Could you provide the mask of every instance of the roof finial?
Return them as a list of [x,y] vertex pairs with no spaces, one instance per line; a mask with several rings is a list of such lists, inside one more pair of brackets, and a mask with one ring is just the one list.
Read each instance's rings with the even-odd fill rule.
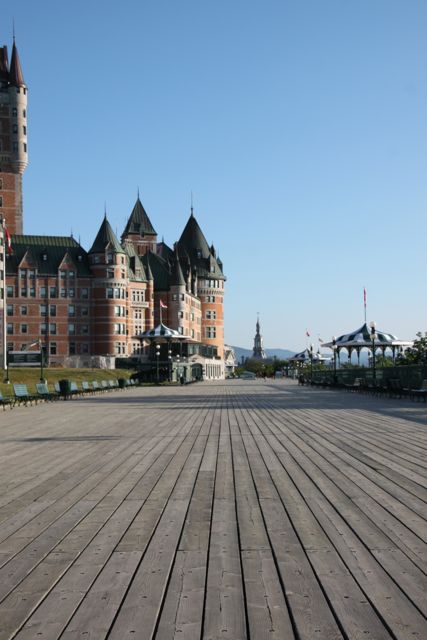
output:
[[193,193],[191,190],[191,217],[193,217]]
[[15,44],[15,20],[13,16],[13,44]]
[[71,226],[71,238],[73,238],[73,229]]
[[140,195],[139,184],[137,187],[137,200],[140,200]]
[[108,219],[107,218],[107,205],[105,200],[104,202],[104,220]]

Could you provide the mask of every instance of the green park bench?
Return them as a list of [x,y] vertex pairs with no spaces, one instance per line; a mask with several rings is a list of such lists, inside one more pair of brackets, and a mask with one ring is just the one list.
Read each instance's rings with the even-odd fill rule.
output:
[[2,392],[0,390],[0,405],[2,405],[4,411],[6,408],[6,406],[9,406],[11,410],[12,409],[15,402],[15,399],[9,396],[3,396]]
[[33,401],[37,403],[37,396],[33,395],[28,392],[27,385],[18,383],[14,383],[13,386],[15,398],[15,403],[24,404],[26,407],[28,403],[32,406]]

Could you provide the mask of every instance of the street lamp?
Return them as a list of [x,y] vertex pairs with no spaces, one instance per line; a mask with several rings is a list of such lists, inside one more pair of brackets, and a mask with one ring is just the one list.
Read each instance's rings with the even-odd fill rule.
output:
[[171,349],[168,349],[168,377],[170,383],[172,379],[172,353]]
[[156,346],[156,374],[157,384],[159,384],[159,366],[160,350],[160,346],[158,343]]
[[334,375],[333,376],[333,384],[336,385],[337,383],[337,364],[336,359],[337,351],[336,336],[333,336],[332,340],[333,358]]
[[375,321],[371,321],[369,326],[370,326],[371,331],[370,336],[372,344],[372,358],[373,376],[373,380],[374,386],[376,383],[376,372],[375,351],[375,341],[377,338],[376,329],[376,325]]
[[41,340],[39,341],[40,355],[40,383],[45,383],[44,375],[44,371],[43,367],[44,365],[44,361],[43,346]]
[[177,382],[179,382],[180,376],[180,370],[179,366],[180,362],[180,357],[179,353],[176,357],[176,368]]
[[312,386],[313,382],[313,353],[314,345],[312,344],[310,344],[309,352],[310,354],[310,383]]

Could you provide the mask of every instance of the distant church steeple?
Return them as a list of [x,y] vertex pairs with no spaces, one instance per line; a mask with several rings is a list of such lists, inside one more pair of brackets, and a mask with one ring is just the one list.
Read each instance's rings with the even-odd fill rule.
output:
[[254,340],[254,344],[252,358],[255,359],[265,359],[267,358],[266,354],[264,350],[263,339],[260,333],[260,326],[259,317],[258,315],[256,326],[256,332]]

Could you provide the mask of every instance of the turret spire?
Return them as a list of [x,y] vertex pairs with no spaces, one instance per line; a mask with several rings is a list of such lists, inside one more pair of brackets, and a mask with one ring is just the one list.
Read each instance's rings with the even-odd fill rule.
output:
[[21,87],[25,87],[25,82],[24,80],[21,66],[18,52],[14,38],[13,42],[11,59],[10,70],[10,82],[12,86]]

